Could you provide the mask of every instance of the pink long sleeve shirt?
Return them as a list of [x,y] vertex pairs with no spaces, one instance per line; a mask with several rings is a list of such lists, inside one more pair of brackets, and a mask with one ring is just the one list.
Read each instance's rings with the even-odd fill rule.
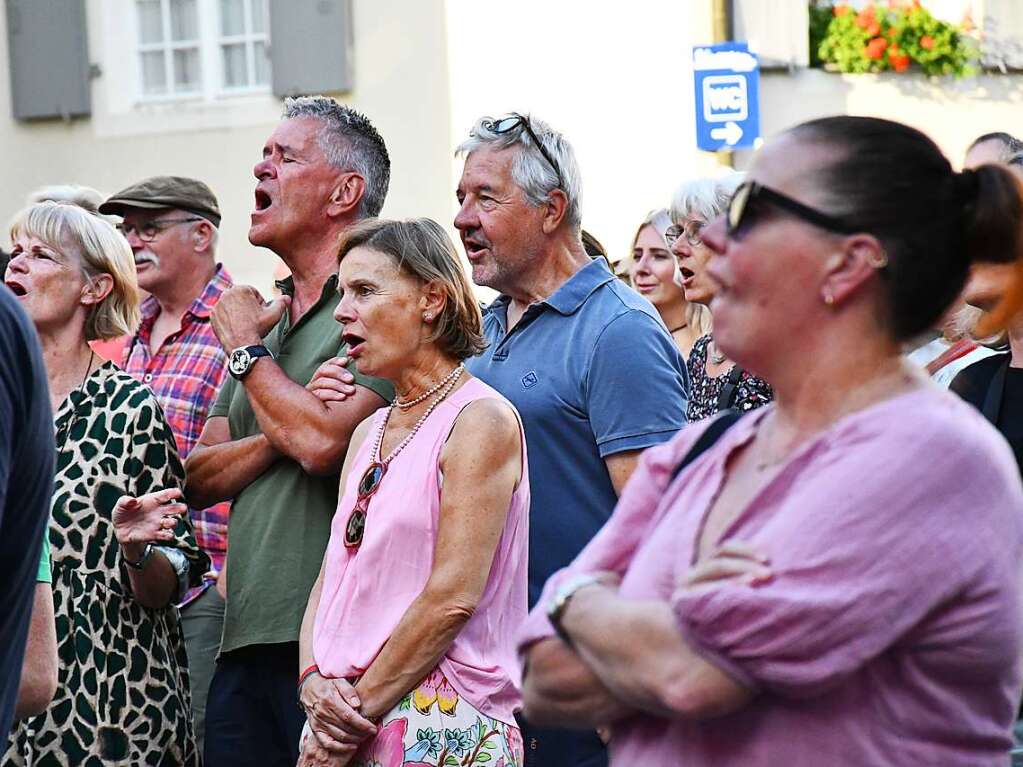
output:
[[1023,680],[1020,577],[1023,572],[1023,491],[1015,461],[1003,440],[974,410],[947,393],[929,387],[897,397],[847,417],[799,448],[721,537],[748,540],[770,556],[774,580],[755,587],[729,581],[692,591],[676,588],[694,560],[699,527],[723,483],[728,455],[752,438],[767,409],[743,418],[668,488],[669,475],[706,426],[687,428],[668,444],[647,450],[610,521],[569,568],[553,576],[519,636],[520,651],[553,632],[543,610],[559,583],[570,574],[606,570],[622,574],[621,595],[670,603],[682,637],[706,659],[757,693],[751,704],[733,714],[702,722],[640,714],[616,725],[610,746],[613,765],[709,767],[721,765],[807,767],[826,765],[975,767],[1006,764]]

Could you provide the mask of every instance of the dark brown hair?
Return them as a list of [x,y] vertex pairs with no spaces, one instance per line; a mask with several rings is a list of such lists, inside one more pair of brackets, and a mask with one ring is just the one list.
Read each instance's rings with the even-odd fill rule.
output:
[[[888,265],[882,273],[889,295],[888,323],[897,339],[905,341],[933,326],[962,290],[972,262],[1023,263],[1023,190],[1017,177],[1006,168],[989,164],[957,174],[935,143],[918,130],[896,122],[868,117],[840,116],[814,120],[792,128],[791,134],[802,140],[826,145],[833,150],[831,163],[819,173],[816,183],[823,196],[825,210],[878,237],[888,254]],[[986,320],[983,335],[1018,311],[1023,295],[1023,273],[1007,289],[1004,299]]]
[[391,257],[401,271],[425,283],[435,282],[443,286],[446,296],[445,306],[433,325],[433,331],[428,340],[438,342],[444,351],[461,360],[478,355],[487,345],[482,333],[482,318],[479,306],[450,238],[439,224],[427,218],[404,220],[366,219],[348,228],[342,236],[339,246],[338,263],[354,248],[363,246]]

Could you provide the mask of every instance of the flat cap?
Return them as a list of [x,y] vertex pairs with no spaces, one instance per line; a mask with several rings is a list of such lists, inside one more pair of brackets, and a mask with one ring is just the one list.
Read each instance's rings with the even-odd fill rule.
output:
[[156,209],[171,208],[185,210],[210,221],[215,227],[219,227],[221,214],[216,196],[206,184],[199,180],[176,176],[157,176],[142,180],[113,195],[99,206],[98,211],[104,214],[123,215],[126,208]]

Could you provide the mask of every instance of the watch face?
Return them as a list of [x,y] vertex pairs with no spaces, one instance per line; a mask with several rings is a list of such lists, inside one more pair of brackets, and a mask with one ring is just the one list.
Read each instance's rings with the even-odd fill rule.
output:
[[245,374],[250,366],[252,358],[249,352],[245,349],[238,349],[231,353],[228,366],[230,372],[237,376]]

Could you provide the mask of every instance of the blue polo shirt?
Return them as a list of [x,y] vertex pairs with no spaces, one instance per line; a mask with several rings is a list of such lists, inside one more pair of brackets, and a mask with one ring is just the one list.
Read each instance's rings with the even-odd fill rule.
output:
[[672,339],[652,305],[612,275],[602,260],[594,260],[578,271],[547,299],[529,306],[517,325],[507,334],[507,309],[511,298],[501,295],[484,312],[484,334],[490,346],[479,356],[465,362],[470,372],[505,396],[518,409],[525,427],[531,494],[529,568],[529,602],[535,604],[549,575],[569,564],[609,518],[618,500],[603,459],[616,453],[645,448],[667,441],[684,425],[689,387],[686,368]]

